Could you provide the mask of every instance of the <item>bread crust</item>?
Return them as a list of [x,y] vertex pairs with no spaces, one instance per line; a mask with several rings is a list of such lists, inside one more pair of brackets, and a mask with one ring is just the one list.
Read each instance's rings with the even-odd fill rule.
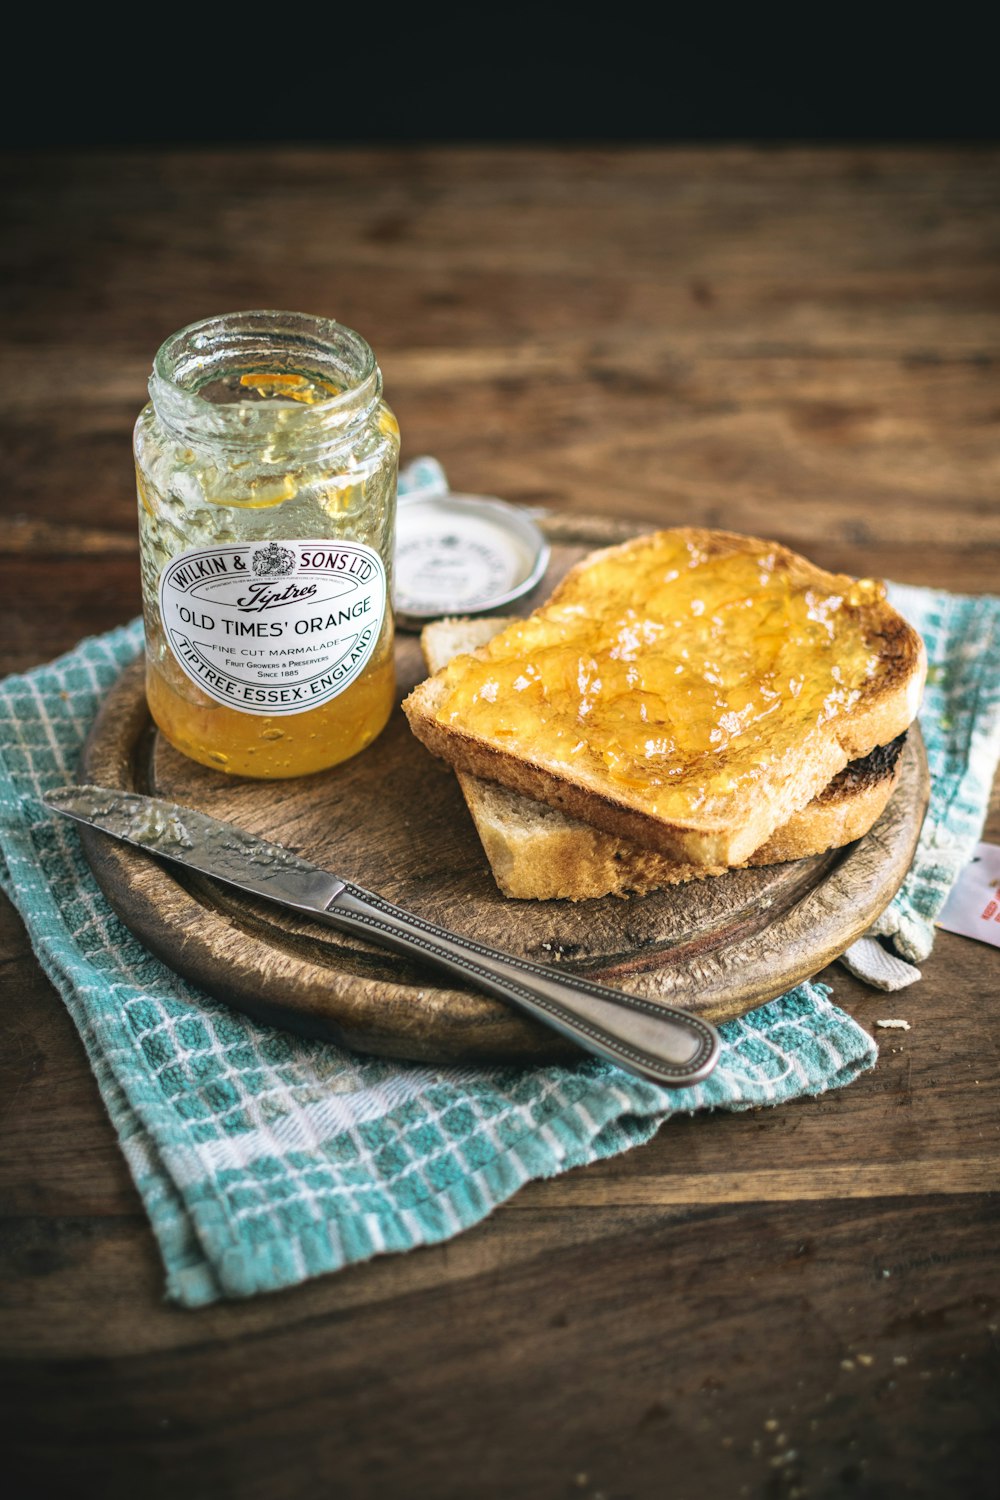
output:
[[[752,786],[738,788],[730,799],[725,818],[663,819],[642,806],[641,794],[630,795],[601,781],[584,768],[571,777],[561,768],[527,752],[514,752],[454,726],[440,723],[435,715],[446,690],[441,672],[419,685],[402,704],[413,731],[426,747],[460,771],[555,807],[574,819],[708,873],[745,862],[850,763],[901,734],[917,714],[926,671],[926,654],[920,637],[885,600],[869,600],[862,606],[846,605],[880,663],[878,674],[865,685],[857,705],[830,720],[805,741],[788,744],[778,769]],[[769,556],[800,585],[845,594],[854,580],[826,572],[778,544],[732,533],[686,528],[675,533],[710,557],[737,551]],[[548,602],[556,605],[579,574],[613,555],[624,556],[651,541],[646,536],[591,555],[571,570]]]

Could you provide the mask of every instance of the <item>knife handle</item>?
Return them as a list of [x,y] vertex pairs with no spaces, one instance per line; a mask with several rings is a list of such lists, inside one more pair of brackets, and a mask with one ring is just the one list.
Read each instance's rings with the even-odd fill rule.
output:
[[657,1084],[680,1088],[700,1082],[710,1073],[718,1058],[720,1042],[714,1026],[687,1012],[602,986],[587,979],[492,950],[482,944],[439,927],[349,882],[320,916],[335,927],[366,937],[369,941],[433,964],[510,1004],[570,1038],[581,1047]]

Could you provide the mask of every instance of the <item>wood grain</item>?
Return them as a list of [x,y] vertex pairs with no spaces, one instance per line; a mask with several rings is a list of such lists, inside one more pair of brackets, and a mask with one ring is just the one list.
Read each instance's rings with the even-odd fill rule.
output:
[[[0,1396],[4,1478],[16,1495],[311,1496],[622,1500],[986,1494],[998,1464],[997,1161],[1000,1077],[996,951],[942,932],[918,986],[880,997],[834,967],[822,977],[880,1042],[879,1066],[848,1089],[773,1111],[676,1118],[646,1147],[548,1183],[533,1183],[483,1225],[444,1246],[376,1261],[273,1297],[186,1313],[164,1304],[156,1248],[70,1019],[33,959],[18,919],[0,899]],[[436,453],[455,487],[576,514],[731,527],[775,536],[826,567],[971,592],[999,589],[1000,152],[995,149],[736,149],[282,150],[28,154],[4,166],[2,433],[7,464],[0,543],[0,666],[20,671],[136,614],[139,597],[129,433],[155,346],[186,321],[237,306],[290,306],[339,316],[372,339],[409,455]],[[995,788],[986,837],[1000,840],[1000,796]],[[907,1017],[911,1032],[876,1032],[884,1015]]]

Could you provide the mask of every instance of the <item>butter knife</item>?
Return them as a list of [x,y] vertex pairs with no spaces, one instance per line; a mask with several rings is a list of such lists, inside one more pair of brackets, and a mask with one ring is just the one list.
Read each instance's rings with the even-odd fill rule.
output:
[[52,791],[44,800],[50,809],[164,858],[384,947],[431,964],[530,1015],[591,1052],[642,1078],[673,1088],[704,1081],[718,1061],[719,1037],[713,1025],[683,1010],[607,988],[582,977],[502,953],[440,927],[243,829],[163,799],[91,786],[78,786]]

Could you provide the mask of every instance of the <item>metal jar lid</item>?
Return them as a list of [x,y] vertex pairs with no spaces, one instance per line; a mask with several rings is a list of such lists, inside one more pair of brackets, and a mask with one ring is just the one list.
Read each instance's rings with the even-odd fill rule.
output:
[[417,629],[430,620],[448,615],[473,615],[497,610],[526,594],[540,581],[549,563],[550,549],[537,524],[522,510],[497,498],[450,493],[400,496],[398,508],[394,591],[397,624]]

